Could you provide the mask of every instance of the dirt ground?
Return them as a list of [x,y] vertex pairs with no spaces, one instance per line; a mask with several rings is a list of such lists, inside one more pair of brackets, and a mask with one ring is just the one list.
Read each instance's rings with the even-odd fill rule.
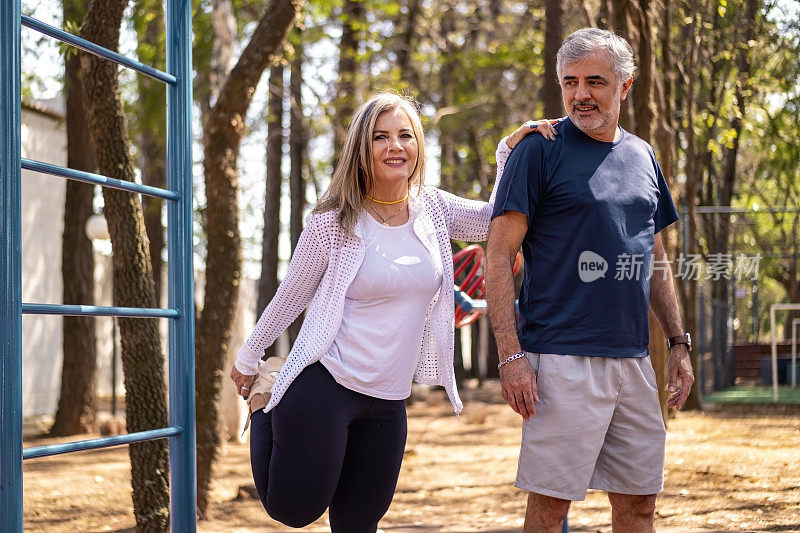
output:
[[[680,413],[669,421],[665,473],[665,489],[658,502],[657,526],[660,531],[800,531],[800,406],[728,406],[699,413]],[[466,406],[460,422],[452,415],[441,391],[415,392],[416,401],[409,407],[409,433],[406,454],[394,501],[380,526],[387,532],[509,532],[521,530],[526,495],[513,487],[520,434],[520,418],[502,402],[496,383],[462,391]],[[28,460],[24,465],[24,514],[26,531],[67,532],[132,531],[133,521],[126,447]],[[239,493],[239,487],[250,483],[247,444],[228,444],[217,468],[212,497],[214,503],[208,518],[198,523],[198,531],[208,533],[259,531],[271,532],[288,530],[268,518],[257,501]],[[603,493],[590,493],[585,501],[574,503],[568,517],[573,531],[610,532],[610,509]],[[25,441],[25,447],[63,441],[33,436]],[[325,515],[306,530],[329,532]],[[35,434],[37,427],[29,425],[26,434]]]

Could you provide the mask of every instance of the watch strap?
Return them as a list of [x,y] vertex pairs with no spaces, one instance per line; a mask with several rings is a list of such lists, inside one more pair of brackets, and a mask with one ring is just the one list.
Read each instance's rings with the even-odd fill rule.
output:
[[691,335],[689,333],[685,333],[685,334],[672,337],[667,339],[667,344],[670,349],[674,346],[678,344],[685,344],[690,350],[692,345],[691,339]]

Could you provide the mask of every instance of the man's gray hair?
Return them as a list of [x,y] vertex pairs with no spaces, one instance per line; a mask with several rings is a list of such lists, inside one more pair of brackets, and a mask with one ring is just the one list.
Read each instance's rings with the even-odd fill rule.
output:
[[557,53],[557,72],[560,79],[563,65],[581,61],[598,48],[606,50],[611,60],[618,83],[622,83],[632,77],[635,69],[634,54],[632,49],[627,41],[610,31],[593,28],[584,28],[574,32],[566,38]]

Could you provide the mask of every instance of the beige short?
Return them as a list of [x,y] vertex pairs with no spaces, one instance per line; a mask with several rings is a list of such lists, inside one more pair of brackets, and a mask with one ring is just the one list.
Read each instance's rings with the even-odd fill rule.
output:
[[524,423],[516,486],[527,491],[568,500],[584,500],[587,489],[598,489],[610,492],[635,495],[656,494],[662,490],[665,440],[666,433],[659,402],[654,371],[649,358],[613,358],[525,353],[536,374],[539,397],[534,418]]

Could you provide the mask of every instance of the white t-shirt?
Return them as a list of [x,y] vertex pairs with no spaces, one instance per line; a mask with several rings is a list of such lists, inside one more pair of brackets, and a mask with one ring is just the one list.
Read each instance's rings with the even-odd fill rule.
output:
[[410,395],[413,376],[418,363],[424,325],[431,301],[442,284],[442,271],[437,269],[431,255],[414,232],[412,219],[400,226],[391,227],[383,226],[365,212],[364,236],[365,252],[363,261],[353,281],[346,292],[343,317],[333,344],[320,360],[339,384],[354,391],[378,398],[392,400],[405,399]]

